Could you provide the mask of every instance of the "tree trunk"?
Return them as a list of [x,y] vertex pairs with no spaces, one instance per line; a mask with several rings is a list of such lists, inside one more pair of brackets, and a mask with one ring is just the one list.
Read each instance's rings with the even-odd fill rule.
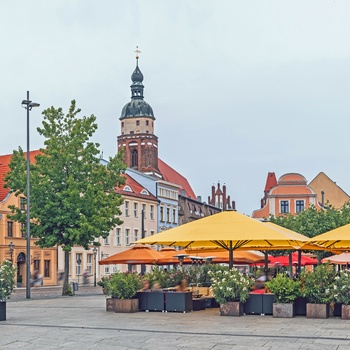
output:
[[69,285],[69,251],[64,251],[65,254],[64,255],[65,260],[64,263],[64,278],[63,283],[62,294],[63,296],[72,295],[72,291]]

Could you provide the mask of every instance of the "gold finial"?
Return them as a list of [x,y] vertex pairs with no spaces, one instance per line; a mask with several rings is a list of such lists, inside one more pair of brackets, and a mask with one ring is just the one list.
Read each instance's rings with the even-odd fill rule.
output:
[[138,61],[141,52],[138,48],[138,46],[136,46],[136,50],[134,51],[136,54],[136,58]]

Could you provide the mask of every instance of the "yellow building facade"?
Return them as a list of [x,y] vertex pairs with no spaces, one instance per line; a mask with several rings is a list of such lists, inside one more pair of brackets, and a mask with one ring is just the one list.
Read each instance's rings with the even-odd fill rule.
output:
[[[27,259],[26,248],[26,231],[22,224],[14,221],[9,216],[11,212],[8,205],[14,205],[21,208],[22,210],[26,210],[24,196],[19,196],[17,197],[13,194],[8,194],[0,203],[0,262],[6,259],[12,261],[17,268],[17,281],[22,280],[23,286],[26,285],[26,263]],[[43,285],[46,286],[57,285],[57,247],[42,249],[35,245],[35,241],[32,237],[30,247],[30,269],[32,274],[36,269],[42,277]],[[12,243],[13,250],[9,249]]]

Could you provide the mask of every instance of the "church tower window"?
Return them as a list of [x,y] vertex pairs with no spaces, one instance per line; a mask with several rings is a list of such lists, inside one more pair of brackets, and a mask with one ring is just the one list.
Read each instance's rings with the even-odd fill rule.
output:
[[132,152],[131,157],[131,167],[137,167],[138,165],[138,153],[136,149],[135,148]]

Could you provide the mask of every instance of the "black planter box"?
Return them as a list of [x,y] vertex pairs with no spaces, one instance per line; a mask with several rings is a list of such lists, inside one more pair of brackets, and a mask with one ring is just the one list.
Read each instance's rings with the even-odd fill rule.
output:
[[186,312],[194,310],[193,309],[192,296],[192,292],[167,292],[166,294],[165,292],[166,307],[166,311]]
[[156,292],[149,292],[148,299],[148,310],[151,311],[164,311],[165,309],[165,294],[166,293],[154,291]]
[[136,296],[139,300],[139,310],[144,311],[163,311],[165,310],[164,301],[164,293],[162,292],[137,292]]
[[243,308],[245,314],[260,314],[260,316],[263,312],[263,294],[250,294],[250,295],[247,301],[244,303]]
[[204,298],[193,298],[192,301],[193,311],[204,310],[206,306],[206,299]]
[[295,315],[298,316],[306,316],[306,309],[307,299],[304,297],[297,297],[294,302],[295,308]]
[[341,317],[342,315],[342,304],[340,303],[335,303],[334,306],[333,312],[333,316],[337,317]]
[[275,298],[274,294],[266,293],[262,294],[250,294],[250,295],[249,299],[245,302],[243,307],[244,309],[244,313],[247,314],[273,315],[273,304],[275,300]]
[[6,321],[6,302],[1,302],[0,300],[0,321]]

